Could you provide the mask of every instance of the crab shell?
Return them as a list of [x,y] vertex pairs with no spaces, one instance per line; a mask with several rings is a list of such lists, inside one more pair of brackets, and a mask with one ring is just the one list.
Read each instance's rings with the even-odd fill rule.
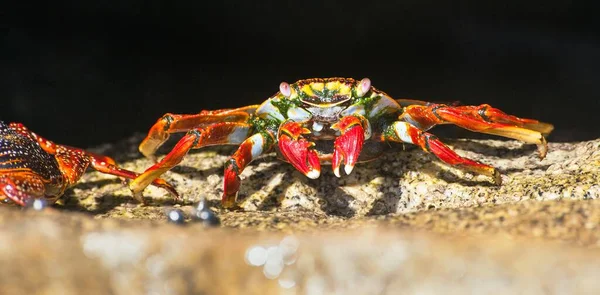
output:
[[[369,140],[375,136],[379,136],[384,132],[386,119],[398,117],[402,112],[402,108],[397,102],[384,92],[372,87],[369,79],[356,80],[351,78],[334,78],[316,78],[301,80],[293,84],[281,83],[279,91],[260,105],[256,112],[257,117],[267,120],[275,120],[281,122],[291,121],[299,123],[311,132],[303,136],[309,141],[314,143],[314,149],[318,154],[321,163],[330,165],[334,146],[334,140],[341,135],[340,130],[331,127],[343,117],[354,115],[360,115],[367,118],[364,134],[365,140],[362,151],[358,159],[359,162],[369,161],[378,157],[390,145],[385,142]],[[279,159],[288,161],[281,153],[280,149],[276,147]],[[281,130],[279,129],[276,136],[279,137]]]

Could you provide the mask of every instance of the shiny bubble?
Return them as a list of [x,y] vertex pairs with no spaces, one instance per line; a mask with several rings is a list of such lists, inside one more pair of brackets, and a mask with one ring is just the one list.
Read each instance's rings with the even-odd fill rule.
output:
[[174,209],[169,211],[167,217],[168,217],[168,221],[177,224],[184,224],[184,213],[179,209]]
[[286,268],[280,275],[278,279],[278,283],[281,288],[286,289],[291,289],[295,287],[296,285],[297,277],[297,273],[294,269]]
[[282,255],[279,247],[274,246],[267,249],[267,259],[264,265],[263,273],[267,278],[271,279],[275,279],[280,275],[284,268],[284,264]]
[[194,211],[193,216],[194,220],[201,222],[207,226],[220,226],[220,220],[216,214],[209,208],[205,198],[202,198],[199,202]]
[[308,278],[305,284],[306,294],[325,294],[326,282],[324,278],[320,276],[316,275],[317,276],[312,276]]
[[30,209],[37,210],[35,211],[40,211],[48,207],[49,206],[48,201],[44,198],[40,198],[38,199],[34,199],[28,200],[25,204],[25,208]]
[[206,209],[209,209],[208,206],[206,199],[207,198],[202,197],[196,206],[195,210],[196,209],[198,211],[202,211]]
[[267,251],[264,247],[260,246],[256,246],[249,248],[246,252],[246,262],[251,265],[256,266],[260,266],[264,265],[267,259]]
[[296,284],[296,282],[292,279],[288,279],[280,278],[279,280],[278,278],[278,282],[280,286],[281,287],[287,289],[293,288]]
[[297,238],[295,236],[289,235],[291,236],[287,236],[283,239],[282,240],[279,245],[279,250],[282,256],[282,258],[283,262],[287,265],[289,265],[293,264],[296,260],[297,256],[296,254],[299,246],[299,242]]

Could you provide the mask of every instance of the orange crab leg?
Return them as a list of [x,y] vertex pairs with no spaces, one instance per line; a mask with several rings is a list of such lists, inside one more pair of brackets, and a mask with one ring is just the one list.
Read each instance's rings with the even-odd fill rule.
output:
[[[38,135],[20,123],[10,123],[10,127],[14,130],[36,141],[44,151],[55,156],[62,174],[66,177],[67,183],[57,195],[61,195],[67,188],[77,183],[90,164],[96,171],[129,179],[134,179],[140,175],[135,172],[118,167],[115,161],[110,157],[93,153],[77,148],[64,145],[55,144],[55,143]],[[162,179],[156,179],[152,181],[152,185],[163,188],[168,191],[177,199],[179,195],[173,186]]]
[[501,178],[499,173],[494,167],[471,160],[460,156],[442,142],[434,135],[424,131],[414,126],[407,122],[395,121],[381,136],[381,141],[387,141],[402,142],[414,144],[422,148],[424,151],[432,153],[445,163],[459,167],[466,170],[491,177],[496,184],[501,185]]
[[[122,177],[128,179],[135,179],[141,175],[141,174],[128,170],[119,167],[115,164],[113,159],[109,157],[101,155],[94,154],[87,152],[87,154],[91,160],[91,166],[96,170],[100,172],[117,176]],[[173,195],[176,200],[180,200],[179,194],[174,187],[163,179],[159,178],[155,178],[151,184],[157,187],[163,188]]]
[[222,198],[222,206],[225,208],[231,208],[235,206],[238,191],[240,187],[241,181],[239,176],[248,164],[258,157],[271,149],[274,143],[274,137],[268,130],[263,132],[257,133],[248,138],[241,144],[237,150],[225,164],[224,173],[224,190]]
[[[435,104],[439,104],[441,103],[437,103],[419,100],[411,99],[395,99],[396,102],[402,106],[416,105],[427,106],[433,105]],[[444,104],[447,104],[451,106],[456,106],[460,104],[459,101],[453,101],[449,102],[444,102]]]
[[281,125],[278,138],[278,146],[280,151],[284,158],[300,172],[312,179],[317,179],[320,175],[320,164],[317,152],[312,148],[315,144],[306,140],[303,135],[306,134],[310,134],[310,130],[304,127],[298,122],[289,121]]
[[223,122],[214,124],[202,129],[190,130],[162,160],[149,168],[143,173],[132,181],[129,186],[133,193],[134,197],[139,200],[143,200],[142,195],[143,190],[151,183],[164,173],[179,164],[190,149],[197,149],[206,146],[224,144],[240,144],[246,139],[251,131],[251,126],[245,123],[229,122]]
[[543,134],[547,134],[551,132],[554,127],[550,124],[531,119],[525,119],[506,114],[499,110],[486,105],[474,106],[450,106],[439,104],[434,104],[428,106],[416,105],[412,105],[405,107],[404,112],[400,117],[400,119],[408,122],[422,130],[427,130],[436,125],[441,124],[454,124],[458,126],[472,131],[507,137],[522,141],[528,143],[537,144],[540,158],[544,158],[547,152],[547,143]]
[[170,133],[182,132],[186,132],[194,129],[206,127],[214,123],[227,122],[245,122],[256,109],[259,105],[253,105],[234,109],[226,109],[209,111],[205,110],[197,114],[174,114],[168,113],[162,116],[151,128],[148,134],[139,146],[140,152],[148,158],[156,160],[154,155],[156,151],[169,137]]

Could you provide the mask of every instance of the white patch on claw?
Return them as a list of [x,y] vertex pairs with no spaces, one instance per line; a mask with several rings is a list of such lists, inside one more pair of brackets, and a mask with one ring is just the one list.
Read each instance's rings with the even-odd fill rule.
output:
[[336,166],[333,170],[335,176],[339,178],[341,177],[340,174],[339,170],[340,172],[339,165],[337,168]]
[[409,127],[410,129],[410,124],[406,122],[396,122],[392,125],[394,126],[394,130],[398,138],[404,142],[409,143],[414,143],[412,139],[412,138],[408,132]]
[[320,175],[320,171],[315,169],[311,170],[305,175],[309,178],[313,179],[317,179]]
[[354,165],[346,165],[345,164],[344,169],[347,175],[351,175],[350,174],[352,171],[354,167]]

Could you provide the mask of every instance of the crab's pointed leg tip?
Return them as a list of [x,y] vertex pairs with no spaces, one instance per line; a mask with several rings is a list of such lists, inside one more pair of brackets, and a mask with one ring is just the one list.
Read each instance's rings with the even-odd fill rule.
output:
[[344,169],[347,175],[351,175],[349,174],[353,171],[354,165],[346,165],[345,164]]
[[542,160],[546,157],[548,149],[546,138],[542,137],[541,144],[537,144],[539,145],[537,146],[540,160]]
[[[143,203],[144,199],[143,201],[143,196],[142,192],[133,192],[133,195],[132,193],[133,199],[134,199],[141,203]],[[130,184],[130,189],[133,191],[133,187],[132,189]]]
[[496,169],[495,168],[492,177],[494,184],[498,186],[502,185],[502,178],[500,172]]
[[311,179],[315,179],[319,178],[320,174],[320,171],[315,169],[314,169],[310,170],[310,171],[306,173],[306,176]]
[[339,178],[341,177],[340,172],[339,165],[337,168],[336,166],[333,170],[334,175]]

